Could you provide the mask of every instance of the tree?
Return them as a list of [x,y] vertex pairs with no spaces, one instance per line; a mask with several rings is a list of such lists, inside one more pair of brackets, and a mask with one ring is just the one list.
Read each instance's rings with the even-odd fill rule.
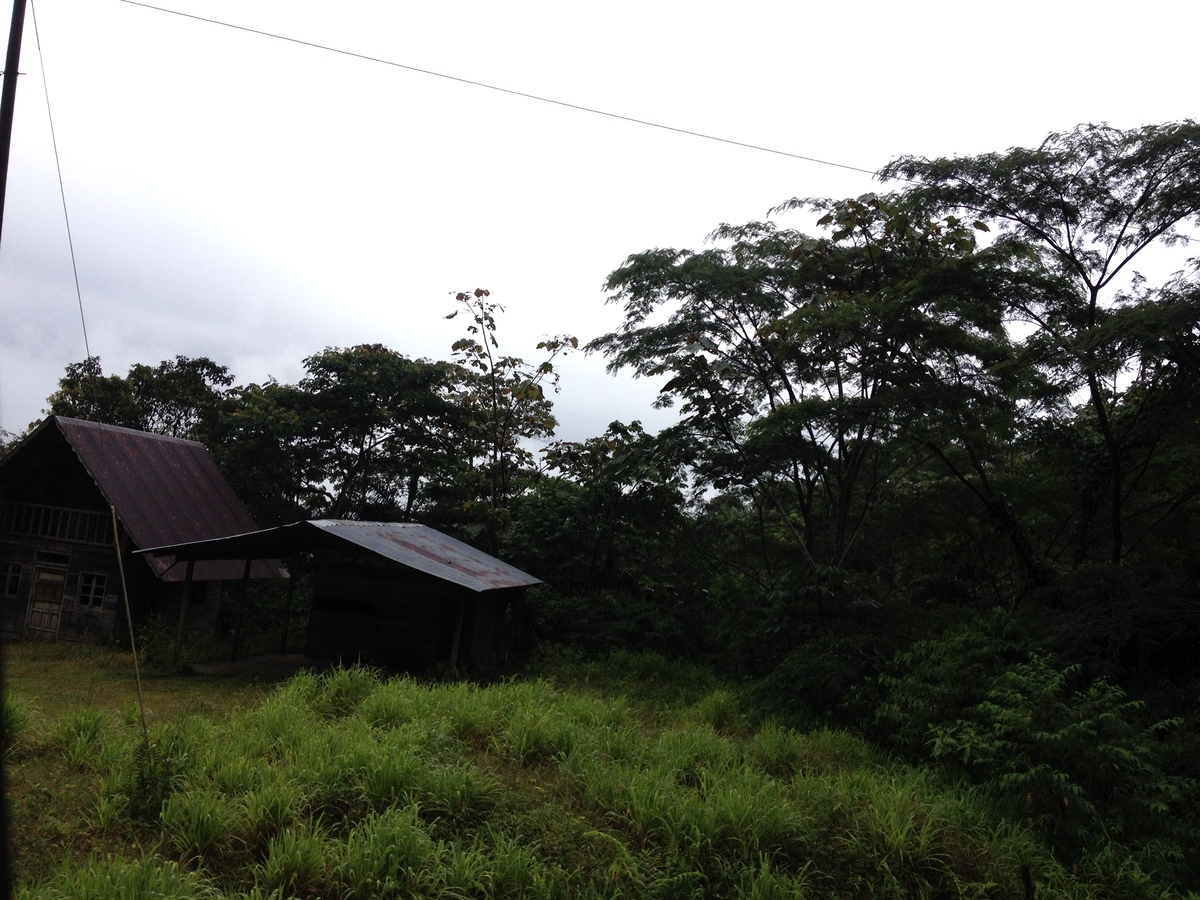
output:
[[466,501],[474,509],[482,511],[481,521],[475,522],[476,530],[487,534],[491,550],[495,553],[509,518],[509,503],[524,489],[534,471],[535,458],[527,442],[551,438],[557,425],[546,389],[557,391],[559,378],[554,362],[560,355],[578,347],[578,339],[570,335],[558,335],[539,342],[536,347],[548,355],[535,366],[518,357],[500,354],[496,331],[496,314],[504,311],[485,288],[454,295],[461,307],[445,317],[451,320],[464,311],[469,319],[466,336],[452,344],[453,358],[462,369],[462,378],[454,396],[463,412],[469,440],[466,446],[472,463],[482,477],[478,499]]
[[320,485],[323,478],[317,455],[305,439],[309,431],[306,397],[297,387],[271,380],[261,385],[255,384],[235,388],[226,395],[210,450],[224,475],[261,527],[272,527],[306,518],[322,507],[325,497]]
[[173,360],[164,360],[154,367],[142,364],[131,365],[126,377],[104,375],[99,357],[92,356],[82,362],[69,364],[57,390],[49,399],[49,414],[79,418],[171,436],[208,442],[209,433],[214,426],[225,391],[233,384],[233,378],[228,369],[206,357],[192,358],[180,355]]
[[329,348],[304,360],[307,376],[297,385],[296,407],[301,455],[310,459],[315,473],[307,487],[322,494],[314,513],[334,517],[411,518],[424,508],[428,489],[449,470],[459,468],[462,414],[453,401],[459,374],[449,363],[410,359],[377,343],[346,348]]
[[144,430],[145,416],[133,397],[132,388],[126,379],[116,376],[104,376],[99,356],[91,356],[84,360],[68,365],[56,391],[48,398],[47,414],[101,422],[112,425]]
[[175,437],[195,439],[207,443],[207,436],[214,427],[224,393],[233,383],[234,379],[228,368],[205,357],[193,358],[177,355],[173,361],[162,361],[154,368],[139,363],[131,367],[126,377],[136,402],[142,412],[146,430]]
[[[900,158],[883,169],[882,176],[916,181],[915,194],[941,212],[963,212],[999,223],[1007,240],[1019,245],[1057,283],[1041,294],[1026,294],[1009,299],[1008,312],[1033,331],[1028,340],[1057,371],[1066,387],[1083,390],[1108,468],[1101,476],[1109,501],[1109,561],[1120,562],[1128,544],[1125,510],[1137,477],[1130,451],[1146,437],[1143,426],[1159,392],[1143,390],[1145,341],[1128,340],[1128,326],[1152,318],[1151,307],[1171,307],[1164,317],[1175,319],[1193,346],[1198,336],[1194,278],[1177,278],[1169,289],[1151,288],[1135,277],[1132,288],[1121,289],[1121,277],[1131,275],[1132,262],[1153,245],[1174,246],[1185,240],[1179,226],[1200,214],[1200,125],[1190,120],[1123,131],[1104,125],[1082,125],[1069,132],[1049,135],[1039,147],[953,159]],[[1160,367],[1153,354],[1146,358],[1152,369]],[[1132,405],[1143,412],[1120,412]],[[1155,340],[1171,336],[1159,330]],[[1088,542],[1085,526],[1080,547]]]
[[0,428],[0,460],[17,444],[21,437],[5,429]]
[[[587,345],[610,356],[609,370],[631,367],[637,375],[669,377],[660,392],[659,404],[682,403],[680,431],[694,448],[697,480],[721,491],[735,485],[760,496],[792,535],[811,589],[854,560],[870,513],[906,469],[918,463],[934,440],[950,442],[969,418],[980,426],[1014,404],[1013,392],[1020,390],[994,287],[984,275],[1003,263],[1002,253],[976,249],[976,224],[949,217],[930,221],[923,208],[902,195],[870,196],[844,201],[794,201],[784,207],[816,210],[831,233],[818,238],[765,223],[720,227],[711,238],[722,245],[704,252],[654,250],[631,257],[609,277],[610,300],[626,308],[623,327]],[[825,618],[825,592],[808,589],[819,617]]]
[[[520,535],[541,534],[525,552],[540,550],[544,557],[538,571],[550,573],[550,567],[556,567],[564,577],[549,580],[560,589],[571,592],[613,589],[637,592],[649,589],[656,570],[663,568],[662,547],[683,523],[686,488],[680,450],[667,438],[647,434],[640,423],[611,422],[603,435],[580,442],[557,441],[544,451],[547,469],[558,477],[540,480],[533,493],[541,495],[543,487],[569,495],[569,501],[562,502],[553,518],[535,515],[519,529]],[[562,491],[561,481],[573,485],[569,491]],[[563,545],[564,533],[569,534],[569,549]]]
[[547,583],[537,594],[534,629],[547,639],[595,650],[620,648],[696,653],[703,630],[703,615],[697,603],[700,572],[690,552],[684,474],[679,450],[669,439],[647,434],[639,423],[612,422],[603,435],[579,442],[557,441],[545,449],[546,472],[521,496],[514,498],[512,519],[504,545],[505,558],[541,577]]

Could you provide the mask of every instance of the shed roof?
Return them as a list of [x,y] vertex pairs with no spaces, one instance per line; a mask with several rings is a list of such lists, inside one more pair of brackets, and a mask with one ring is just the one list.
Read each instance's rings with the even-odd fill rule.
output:
[[[38,446],[60,433],[96,484],[105,500],[114,507],[134,546],[140,548],[202,540],[254,530],[257,525],[218,469],[206,448],[198,442],[67,417],[50,416],[9,456],[36,455]],[[196,567],[195,578],[203,580],[240,578],[241,566],[215,562]],[[183,580],[185,571],[167,556],[147,558],[156,575],[166,581]],[[279,565],[262,563],[251,572],[256,577],[279,577]]]
[[478,549],[427,526],[410,523],[369,522],[340,520],[307,520],[269,529],[217,539],[148,549],[139,552],[147,554],[169,554],[180,560],[223,559],[237,560],[282,557],[294,552],[342,548],[349,543],[396,563],[476,592],[528,586],[541,583],[538,579]]

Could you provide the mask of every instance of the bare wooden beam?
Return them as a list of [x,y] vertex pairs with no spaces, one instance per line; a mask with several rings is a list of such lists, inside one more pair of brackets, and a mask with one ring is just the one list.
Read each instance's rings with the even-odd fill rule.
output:
[[231,661],[235,661],[239,658],[244,609],[247,603],[248,584],[250,579],[252,560],[246,559],[238,598],[231,656]]
[[187,560],[184,589],[177,629],[176,639],[172,656],[172,665],[177,666],[179,662],[186,625],[186,619],[194,584],[193,579],[195,560]]

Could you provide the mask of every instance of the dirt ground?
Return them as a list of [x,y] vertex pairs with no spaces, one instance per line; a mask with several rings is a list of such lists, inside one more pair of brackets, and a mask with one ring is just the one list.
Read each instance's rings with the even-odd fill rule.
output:
[[329,667],[329,661],[307,657],[301,654],[273,654],[269,655],[245,657],[234,661],[213,661],[193,664],[192,668],[197,674],[210,675],[250,675],[272,680],[286,680],[302,670],[309,669],[320,671]]

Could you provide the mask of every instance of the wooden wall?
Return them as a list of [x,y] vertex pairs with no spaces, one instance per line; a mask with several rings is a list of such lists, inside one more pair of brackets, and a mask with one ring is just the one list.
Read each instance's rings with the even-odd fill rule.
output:
[[493,661],[499,626],[508,592],[473,592],[411,570],[374,568],[366,572],[345,566],[318,568],[314,574],[312,602],[305,653],[310,656],[351,664],[356,662],[415,673],[450,663],[458,634],[457,666],[476,671]]

